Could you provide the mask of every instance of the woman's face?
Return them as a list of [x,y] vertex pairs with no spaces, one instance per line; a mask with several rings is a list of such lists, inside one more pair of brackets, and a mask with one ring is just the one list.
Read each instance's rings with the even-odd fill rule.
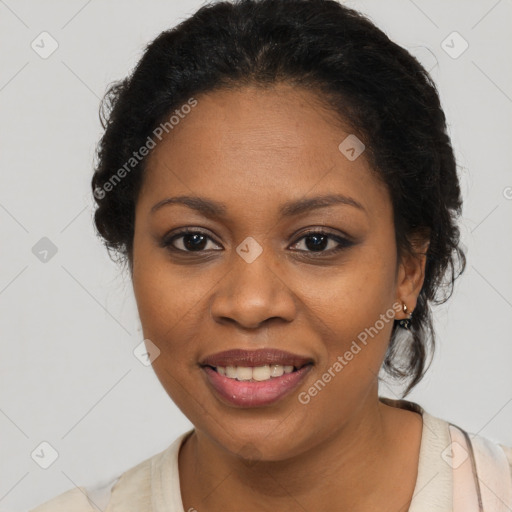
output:
[[[151,152],[137,205],[133,252],[133,285],[144,334],[161,352],[153,363],[154,370],[170,397],[197,428],[228,451],[266,460],[280,460],[304,452],[377,408],[377,377],[388,343],[395,315],[404,300],[411,311],[416,303],[405,267],[398,265],[390,195],[370,169],[363,151],[349,139],[338,149],[350,133],[337,126],[312,93],[282,84],[268,89],[253,87],[218,91],[198,96],[196,105]],[[296,385],[280,398],[267,386],[266,401],[248,387],[256,383],[230,381],[240,393],[234,402],[212,387],[210,371],[201,365],[206,357],[230,349],[256,350],[269,348],[283,350],[306,358],[313,363],[303,369]],[[180,196],[196,197],[222,205],[223,211],[200,210],[179,202],[169,202],[152,211],[157,202]],[[340,201],[328,200],[308,205],[307,200],[336,195]],[[171,238],[185,228],[195,233]]]

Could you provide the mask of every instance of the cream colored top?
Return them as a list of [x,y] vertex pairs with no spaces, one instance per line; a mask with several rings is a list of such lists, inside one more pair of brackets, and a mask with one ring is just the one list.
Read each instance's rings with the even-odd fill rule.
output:
[[[80,487],[71,489],[28,512],[126,512],[185,512],[181,498],[178,465],[178,455],[181,444],[193,431],[193,429],[182,434],[165,450],[143,461],[123,473],[117,478],[103,487]],[[423,426],[419,458],[418,473],[412,503],[408,512],[452,512],[453,480],[452,468],[446,461],[447,448],[452,444],[448,422],[428,414],[417,404],[404,400],[392,400],[385,398],[379,398],[386,404],[419,412],[423,418]],[[512,448],[492,443],[504,452],[512,478]]]

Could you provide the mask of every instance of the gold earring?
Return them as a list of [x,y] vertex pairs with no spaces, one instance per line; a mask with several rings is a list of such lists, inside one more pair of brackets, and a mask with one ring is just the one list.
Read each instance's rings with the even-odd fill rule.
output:
[[408,309],[405,303],[403,305],[403,310],[405,314],[409,314],[409,318],[402,319],[398,321],[398,325],[402,328],[406,329],[406,330],[410,329],[411,325],[412,312],[408,312]]

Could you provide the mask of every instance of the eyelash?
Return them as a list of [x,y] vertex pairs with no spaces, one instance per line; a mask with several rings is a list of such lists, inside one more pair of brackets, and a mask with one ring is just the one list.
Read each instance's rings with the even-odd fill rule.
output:
[[[302,234],[292,245],[295,245],[303,239],[314,235],[318,235],[326,237],[338,243],[338,246],[333,249],[320,251],[298,250],[295,252],[306,253],[314,257],[318,257],[322,255],[330,255],[335,254],[354,245],[354,243],[346,238],[320,229],[308,231]],[[200,230],[186,228],[172,235],[169,239],[168,235],[162,239],[161,246],[171,251],[175,252],[193,254],[198,254],[208,252],[204,250],[196,251],[189,251],[177,248],[172,245],[174,241],[187,235],[199,234],[216,243],[208,234]]]

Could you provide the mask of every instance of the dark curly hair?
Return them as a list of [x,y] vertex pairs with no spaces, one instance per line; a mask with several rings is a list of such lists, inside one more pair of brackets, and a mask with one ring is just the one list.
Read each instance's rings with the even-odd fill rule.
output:
[[397,334],[402,332],[395,321],[383,368],[391,376],[408,383],[404,396],[421,380],[430,364],[435,344],[430,305],[445,302],[452,293],[455,279],[465,268],[465,254],[459,246],[460,235],[456,221],[461,212],[462,204],[455,159],[436,87],[428,73],[412,55],[393,42],[364,15],[333,0],[235,0],[218,2],[201,7],[195,14],[172,29],[163,32],[150,43],[130,76],[110,86],[101,104],[100,115],[104,133],[98,146],[92,187],[97,206],[94,217],[95,225],[111,256],[115,252],[117,262],[128,263],[131,271],[136,200],[142,183],[146,159],[136,152],[147,144],[156,127],[195,95],[220,89],[248,85],[270,86],[282,82],[305,88],[315,93],[366,145],[365,155],[376,174],[387,186],[392,200],[398,254],[414,251],[414,239],[429,240],[426,258],[425,278],[412,319],[409,339],[404,346]]

